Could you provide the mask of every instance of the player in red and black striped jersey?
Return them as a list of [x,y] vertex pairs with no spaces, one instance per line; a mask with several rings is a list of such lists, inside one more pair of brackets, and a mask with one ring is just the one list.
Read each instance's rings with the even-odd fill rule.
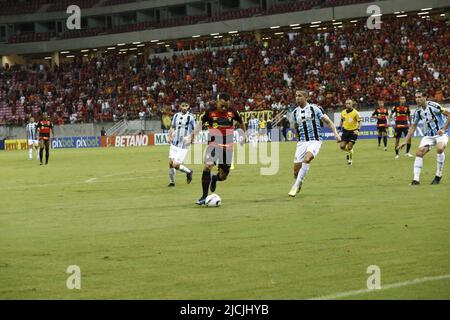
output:
[[53,134],[53,126],[52,122],[48,119],[48,115],[45,111],[42,115],[42,119],[38,122],[37,127],[39,134],[39,142],[40,152],[39,150],[40,158],[40,165],[42,165],[43,155],[43,151],[45,147],[46,155],[46,161],[45,163],[47,166],[49,158],[50,140],[50,134]]
[[387,149],[387,128],[389,124],[388,125],[389,112],[384,106],[384,101],[380,99],[378,101],[378,106],[375,110],[372,115],[372,117],[377,119],[378,141],[378,147],[380,147],[381,141],[381,139],[383,139],[384,149],[385,152]]
[[[391,117],[394,117],[395,113],[395,136],[396,140],[395,145],[395,150],[396,154],[395,159],[399,159],[399,152],[398,147],[400,139],[402,136],[406,137],[408,133],[409,128],[409,124],[411,121],[411,116],[409,107],[406,104],[406,99],[403,95],[399,99],[399,106],[394,106],[391,112]],[[408,143],[405,156],[412,157],[410,153],[411,143]]]
[[[194,136],[202,127],[203,123],[208,123],[208,146],[206,152],[202,177],[202,189],[203,193],[201,198],[196,202],[199,206],[205,204],[205,200],[208,195],[208,190],[215,191],[217,181],[225,181],[230,171],[233,155],[234,123],[237,122],[241,131],[240,144],[245,144],[245,125],[239,113],[235,110],[231,108],[230,101],[230,97],[228,93],[220,93],[217,98],[217,103],[215,108],[207,111],[205,113],[197,123]],[[211,176],[211,169],[218,164],[218,173]]]

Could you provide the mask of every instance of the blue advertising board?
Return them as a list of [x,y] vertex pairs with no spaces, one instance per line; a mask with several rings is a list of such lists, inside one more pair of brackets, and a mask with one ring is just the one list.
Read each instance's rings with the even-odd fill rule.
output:
[[51,142],[51,145],[53,149],[64,148],[93,148],[100,147],[101,145],[101,141],[100,137],[90,136],[86,136],[88,137],[61,137],[53,138]]

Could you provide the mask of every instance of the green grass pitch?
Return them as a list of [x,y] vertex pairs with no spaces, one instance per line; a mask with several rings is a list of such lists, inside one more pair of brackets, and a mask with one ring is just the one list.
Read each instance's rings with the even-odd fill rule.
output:
[[[37,160],[29,161],[26,151],[0,152],[0,299],[307,299],[367,288],[367,266],[378,265],[381,271],[381,286],[430,277],[450,275],[450,160],[446,162],[441,185],[430,185],[436,169],[435,150],[426,156],[420,186],[410,187],[414,157],[395,159],[391,138],[388,152],[377,149],[375,140],[359,140],[355,147],[354,166],[346,166],[345,155],[334,142],[325,142],[318,157],[314,160],[301,192],[295,199],[287,196],[293,180],[292,165],[295,143],[280,143],[280,168],[278,174],[271,176],[259,175],[259,165],[236,165],[228,180],[218,184],[217,192],[222,198],[223,205],[218,208],[197,207],[194,203],[200,196],[201,165],[193,165],[194,179],[191,185],[186,184],[185,175],[178,172],[175,189],[168,189],[167,161],[168,147],[79,149],[52,150],[49,166],[40,167]],[[347,296],[346,299],[450,299],[450,277]],[[81,290],[69,290],[66,286],[68,265],[78,265],[81,269]],[[414,139],[412,152],[419,141]]]

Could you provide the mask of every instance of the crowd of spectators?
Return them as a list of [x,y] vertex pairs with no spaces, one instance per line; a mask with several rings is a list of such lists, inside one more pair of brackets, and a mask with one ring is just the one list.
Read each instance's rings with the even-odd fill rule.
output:
[[347,97],[353,98],[360,107],[375,105],[377,99],[384,99],[388,105],[397,102],[399,95],[406,95],[408,102],[413,103],[415,89],[424,90],[430,99],[443,103],[449,91],[449,28],[447,21],[416,18],[383,20],[381,29],[368,30],[364,23],[319,31],[312,28],[283,36],[259,39],[250,34],[242,35],[237,46],[217,47],[218,42],[204,44],[202,49],[186,52],[180,51],[171,58],[151,57],[144,55],[100,53],[86,61],[76,57],[72,63],[64,63],[53,69],[46,65],[18,66],[0,68],[0,123],[20,124],[30,115],[38,116],[40,111],[47,111],[56,123],[69,123],[107,121],[123,119],[155,118],[175,111],[179,102],[184,99],[190,103],[194,112],[200,112],[212,104],[217,93],[223,91],[229,91],[237,110],[280,110],[292,108],[295,88],[306,89],[310,94],[310,100],[322,106],[328,111],[340,109]]

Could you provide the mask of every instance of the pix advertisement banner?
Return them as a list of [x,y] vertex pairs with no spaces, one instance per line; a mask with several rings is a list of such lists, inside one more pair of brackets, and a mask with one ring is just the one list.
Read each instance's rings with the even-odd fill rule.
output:
[[8,151],[19,150],[26,150],[28,149],[27,140],[25,139],[14,139],[10,140],[5,140],[4,143],[4,150]]
[[154,138],[152,134],[150,135],[129,135],[101,137],[101,146],[104,147],[143,147],[150,146],[154,144]]
[[100,147],[101,145],[100,141],[100,137],[91,136],[87,136],[85,137],[62,137],[52,138],[51,141],[51,146],[53,149],[68,148],[93,148]]
[[4,140],[2,139],[0,139],[0,151],[3,150],[4,150]]

